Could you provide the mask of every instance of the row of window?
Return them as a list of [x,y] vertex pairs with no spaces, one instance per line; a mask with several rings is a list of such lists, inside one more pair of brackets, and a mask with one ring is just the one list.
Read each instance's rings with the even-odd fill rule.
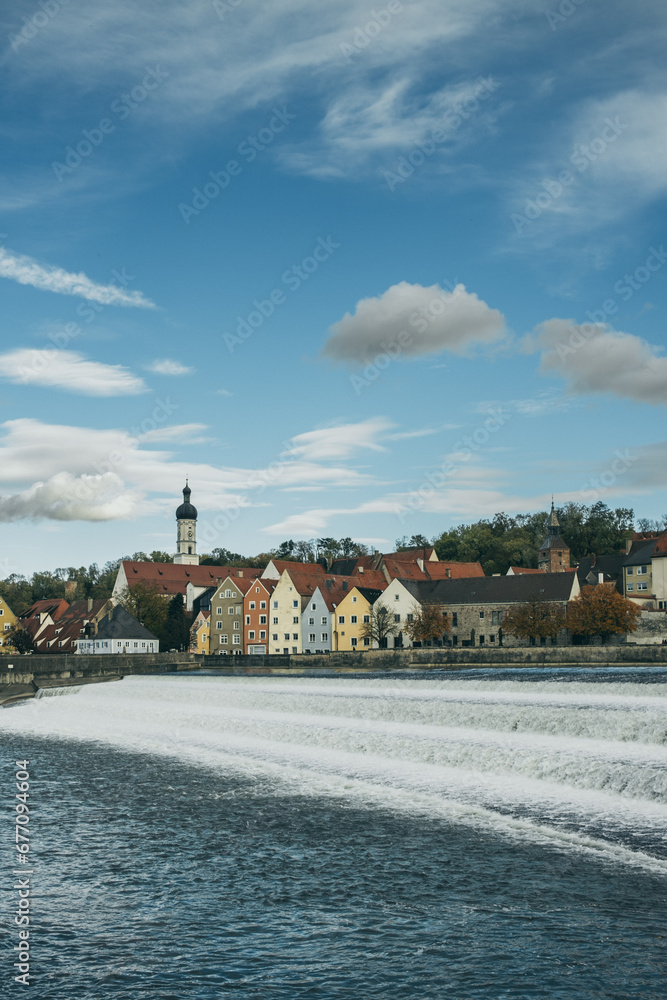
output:
[[[646,575],[648,571],[648,565],[637,566],[637,575]],[[626,568],[627,575],[633,575],[633,567],[630,566]]]
[[[636,591],[648,591],[648,583],[644,582],[638,581],[636,587]],[[629,582],[626,586],[627,592],[633,592],[635,588],[633,583]]]

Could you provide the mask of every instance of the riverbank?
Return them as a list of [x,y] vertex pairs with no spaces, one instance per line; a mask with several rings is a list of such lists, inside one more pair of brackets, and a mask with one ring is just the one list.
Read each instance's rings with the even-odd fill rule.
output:
[[248,655],[222,657],[187,653],[170,653],[139,655],[84,656],[63,654],[4,657],[0,665],[0,706],[36,696],[40,689],[83,685],[121,679],[126,676],[160,674],[201,669],[225,676],[261,675],[274,676],[328,676],[390,672],[538,667],[592,667],[597,668],[667,666],[667,646],[618,646],[558,647],[528,647],[460,649],[444,648],[342,652],[323,655],[266,656]]

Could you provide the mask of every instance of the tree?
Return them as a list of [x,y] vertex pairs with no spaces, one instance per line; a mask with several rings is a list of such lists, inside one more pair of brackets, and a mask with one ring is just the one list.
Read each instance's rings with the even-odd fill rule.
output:
[[160,640],[160,645],[164,646],[164,629],[167,617],[168,603],[164,596],[153,586],[140,583],[137,583],[126,589],[121,596],[119,602],[123,607]]
[[449,632],[450,626],[447,614],[443,605],[436,602],[425,602],[421,604],[415,604],[411,613],[412,620],[408,619],[404,629],[406,633],[413,642],[428,643],[432,641],[442,641],[443,635]]
[[35,648],[33,640],[29,633],[20,625],[17,622],[5,635],[5,640],[16,652],[21,654],[33,652]]
[[184,607],[183,597],[180,593],[175,595],[168,603],[166,617],[161,640],[166,650],[174,649],[179,650],[188,649],[190,641],[190,630]]
[[399,551],[430,547],[431,544],[424,534],[415,534],[410,537],[406,536],[396,539],[395,544],[395,551]]
[[585,586],[578,597],[571,601],[567,610],[567,626],[574,635],[585,637],[588,642],[594,636],[600,636],[602,643],[612,634],[627,634],[636,630],[639,623],[641,612],[638,606],[620,595],[613,584],[599,584],[595,586]]
[[560,605],[544,601],[534,597],[524,603],[515,605],[502,613],[502,631],[522,639],[528,639],[533,643],[538,639],[545,639],[549,637],[554,641],[561,630],[566,627],[565,612]]
[[393,612],[378,600],[370,609],[369,620],[362,623],[360,630],[361,638],[368,639],[379,646],[384,646],[388,637],[398,634],[400,630],[400,624],[395,622]]

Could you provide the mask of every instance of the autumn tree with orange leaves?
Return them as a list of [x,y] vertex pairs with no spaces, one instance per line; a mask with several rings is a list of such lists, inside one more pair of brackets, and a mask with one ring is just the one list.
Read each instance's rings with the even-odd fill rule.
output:
[[635,631],[639,623],[641,612],[638,606],[618,593],[613,584],[600,584],[596,586],[585,586],[578,597],[569,603],[567,613],[567,628],[575,635],[584,637],[588,640],[595,636],[600,636],[602,643],[612,634],[622,635]]
[[559,632],[565,627],[565,612],[560,605],[549,602],[533,597],[523,603],[515,605],[508,610],[503,612],[502,621],[502,631],[518,638],[528,639],[533,643],[538,639],[545,639],[549,636],[554,642]]
[[412,621],[409,617],[404,629],[407,634],[413,642],[427,643],[431,641],[442,641],[443,637],[450,629],[449,621],[445,610],[442,604],[424,601],[421,605],[415,603],[412,613]]

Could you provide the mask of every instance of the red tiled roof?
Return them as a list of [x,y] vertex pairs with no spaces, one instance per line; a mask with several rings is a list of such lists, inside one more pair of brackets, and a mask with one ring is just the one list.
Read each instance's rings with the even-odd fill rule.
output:
[[184,594],[188,583],[192,583],[195,587],[205,587],[216,586],[227,577],[254,579],[260,576],[262,571],[255,568],[205,565],[201,566],[131,561],[123,561],[128,587],[138,583],[154,587],[161,593],[172,595],[180,593]]
[[516,567],[511,567],[513,575],[530,574],[542,574],[546,572],[545,570],[536,568]]
[[424,568],[427,575],[431,580],[473,578],[482,577],[485,575],[480,562],[426,562]]

